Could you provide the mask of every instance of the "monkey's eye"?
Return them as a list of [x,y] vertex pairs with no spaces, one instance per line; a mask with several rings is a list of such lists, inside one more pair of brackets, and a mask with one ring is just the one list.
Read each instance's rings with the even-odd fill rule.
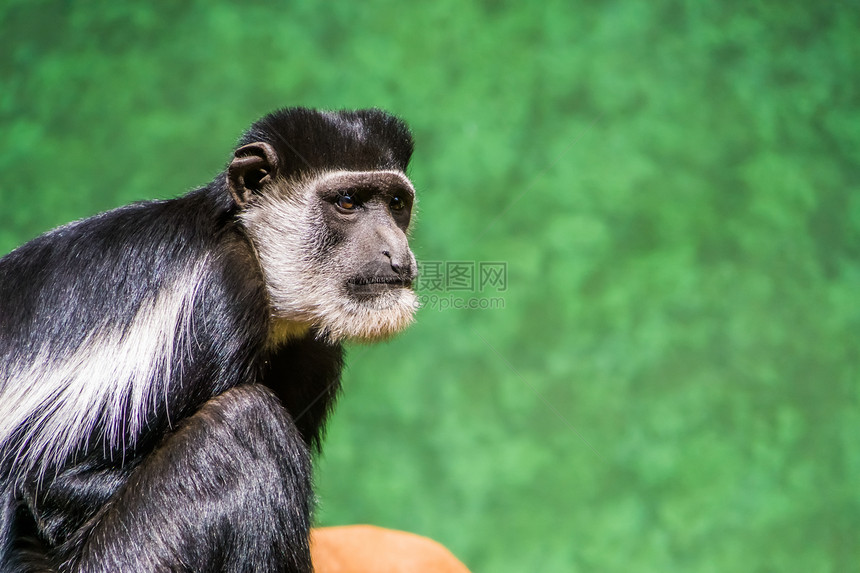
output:
[[405,207],[405,203],[403,199],[399,196],[395,196],[391,201],[389,205],[392,210],[400,210]]
[[356,208],[357,204],[351,195],[347,194],[343,194],[338,197],[337,206],[345,210],[352,210]]

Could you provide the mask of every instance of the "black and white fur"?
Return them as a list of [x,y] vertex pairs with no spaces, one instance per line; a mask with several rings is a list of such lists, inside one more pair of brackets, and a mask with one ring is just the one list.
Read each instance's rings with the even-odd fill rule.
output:
[[411,286],[417,268],[407,238],[415,191],[405,173],[412,151],[412,137],[403,122],[379,110],[328,113],[292,107],[263,117],[243,137],[228,168],[209,185],[172,200],[135,204],[55,229],[0,259],[0,571],[309,571],[310,452],[318,446],[324,423],[338,390],[344,340],[375,341],[389,337],[409,324],[417,304]]

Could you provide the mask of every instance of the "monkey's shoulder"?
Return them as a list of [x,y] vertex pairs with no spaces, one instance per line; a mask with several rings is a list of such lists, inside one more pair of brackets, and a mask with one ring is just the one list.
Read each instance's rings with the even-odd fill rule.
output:
[[42,273],[48,271],[61,272],[65,269],[102,271],[133,270],[138,267],[151,272],[160,270],[159,264],[174,263],[199,255],[200,249],[216,243],[221,237],[221,231],[228,225],[223,212],[208,197],[204,188],[174,199],[138,202],[66,224],[49,231],[24,244],[0,259],[0,281],[29,267]]
[[242,323],[267,320],[264,282],[250,247],[228,213],[212,201],[205,188],[175,199],[135,203],[59,227],[32,240],[0,259],[0,289],[5,295],[0,301],[0,328],[8,342],[63,340],[65,346],[76,347],[92,332],[107,328],[117,331],[128,331],[136,320],[161,321],[168,328],[165,314],[178,309],[207,308],[207,313],[197,313],[196,332],[227,328],[240,328]]

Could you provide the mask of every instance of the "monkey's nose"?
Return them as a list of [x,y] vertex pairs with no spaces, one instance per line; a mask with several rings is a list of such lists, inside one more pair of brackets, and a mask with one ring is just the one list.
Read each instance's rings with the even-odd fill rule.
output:
[[405,267],[402,258],[397,256],[393,256],[389,250],[383,250],[382,254],[389,259],[390,265],[392,270],[396,273],[401,276],[408,275],[409,269]]

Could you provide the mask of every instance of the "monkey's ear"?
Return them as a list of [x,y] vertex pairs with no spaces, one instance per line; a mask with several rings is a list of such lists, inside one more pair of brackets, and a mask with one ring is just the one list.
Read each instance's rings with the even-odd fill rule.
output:
[[237,149],[227,171],[227,180],[230,193],[239,207],[244,207],[250,199],[254,192],[259,192],[272,178],[277,169],[278,163],[277,155],[274,149],[270,144],[263,142],[255,142],[243,146]]

